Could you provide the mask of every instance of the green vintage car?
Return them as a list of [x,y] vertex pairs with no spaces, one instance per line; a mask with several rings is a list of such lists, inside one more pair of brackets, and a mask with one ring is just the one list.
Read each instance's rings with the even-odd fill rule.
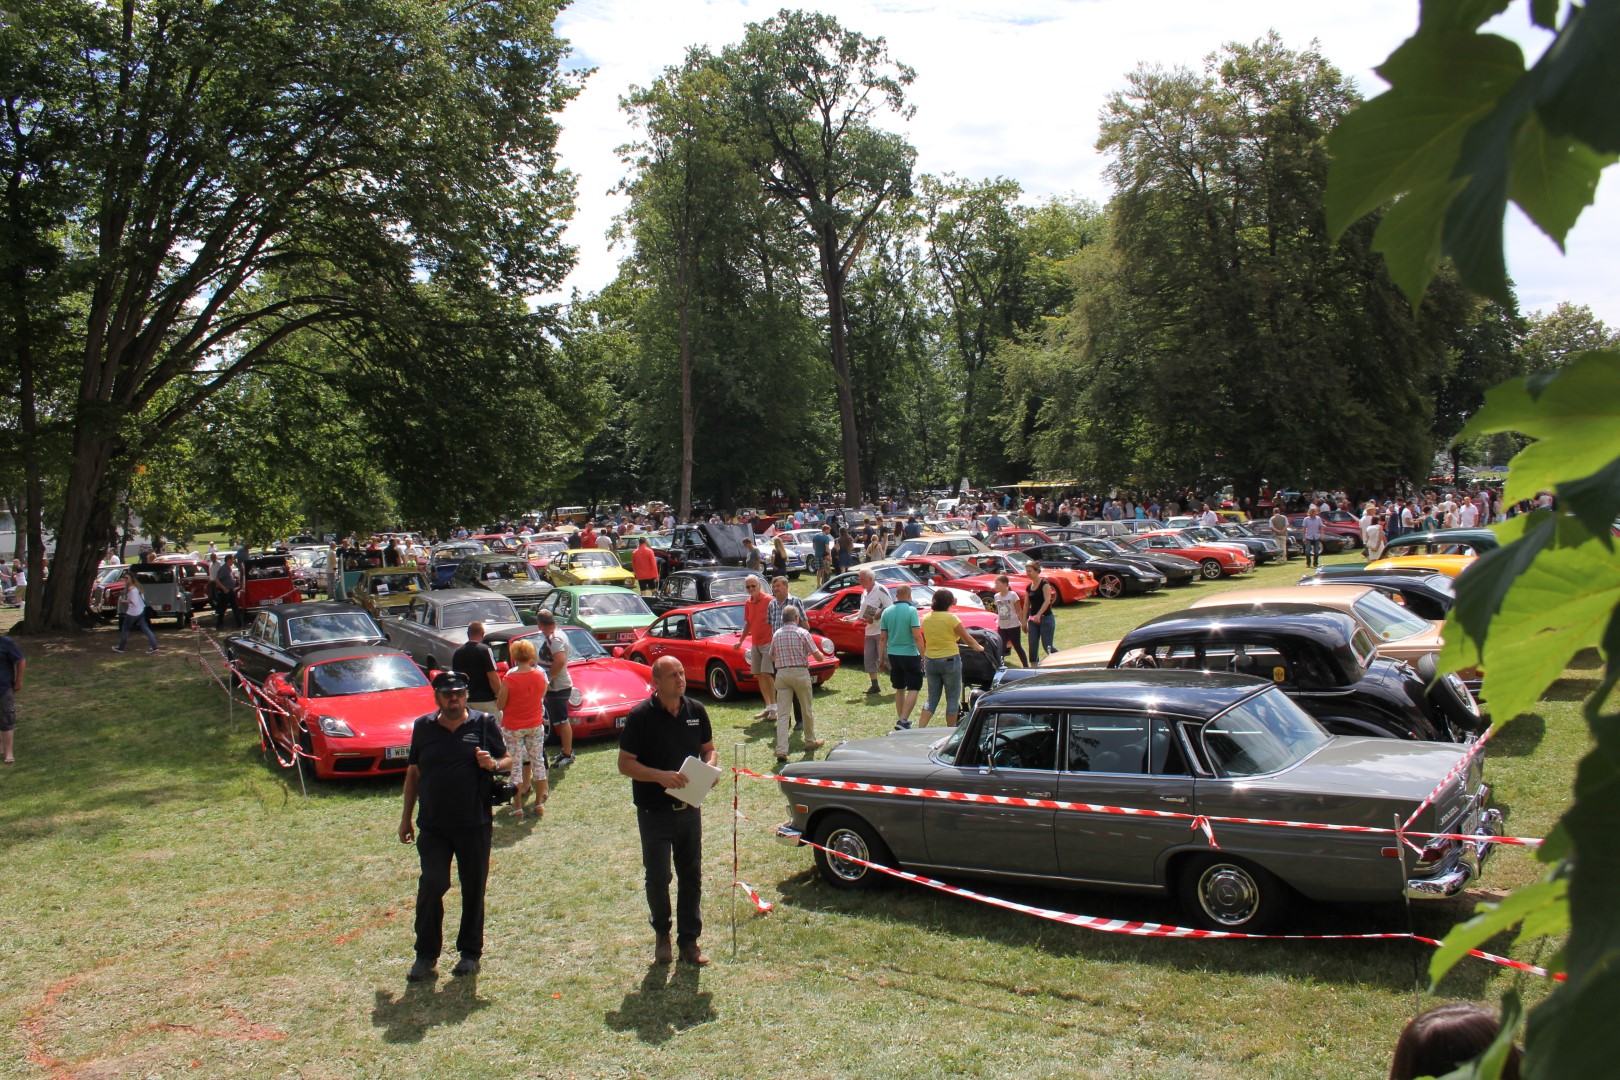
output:
[[653,622],[656,616],[639,594],[630,589],[604,585],[561,586],[539,603],[540,608],[554,612],[558,623],[585,627],[603,645],[626,644],[638,637],[640,630]]
[[617,557],[622,567],[632,571],[632,559],[635,551],[642,539],[646,539],[650,548],[659,556],[667,553],[671,545],[670,536],[666,533],[632,533],[621,537]]

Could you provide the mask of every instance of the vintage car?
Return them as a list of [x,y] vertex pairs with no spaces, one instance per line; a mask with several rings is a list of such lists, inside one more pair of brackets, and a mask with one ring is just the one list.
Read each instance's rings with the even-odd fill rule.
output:
[[[939,587],[950,587],[960,595],[977,597],[982,605],[995,593],[995,572],[983,572],[970,561],[969,557],[931,556],[909,556],[899,559],[900,563],[932,585]],[[1029,581],[1022,575],[1009,575],[1009,588],[1021,597],[1027,596]]]
[[120,565],[100,568],[92,585],[89,601],[89,611],[101,620],[115,620],[118,616],[118,605],[126,586],[126,565]]
[[[1330,528],[1325,521],[1320,538],[1321,553],[1325,555],[1336,555],[1362,547],[1359,530],[1353,536],[1339,529]],[[1290,532],[1298,532],[1303,545],[1305,517],[1297,515],[1289,518]]]
[[553,558],[546,571],[546,577],[552,586],[585,585],[609,585],[636,588],[636,580],[631,572],[623,568],[611,550],[572,548]]
[[290,760],[295,752],[306,755],[318,779],[404,773],[415,719],[436,709],[434,694],[424,673],[403,653],[390,648],[359,646],[322,648],[305,654],[291,671],[270,673],[265,683],[265,690],[286,712],[265,711],[265,718],[274,751],[281,760]]
[[1254,535],[1234,521],[1215,526],[1192,525],[1178,530],[1186,537],[1198,543],[1211,544],[1236,544],[1245,549],[1257,567],[1270,562],[1283,560],[1282,546],[1275,540]]
[[1490,528],[1454,528],[1408,533],[1387,541],[1383,555],[1385,559],[1414,555],[1478,556],[1501,546],[1500,538]]
[[894,560],[882,560],[860,565],[858,569],[834,575],[805,597],[806,604],[831,594],[860,584],[860,571],[870,571],[878,582],[889,585],[906,584],[918,585],[925,584],[923,578],[909,568]]
[[[200,606],[194,602],[191,582],[193,565],[201,565],[205,576],[207,565],[188,562],[151,562],[104,568],[99,571],[91,592],[90,611],[102,619],[115,619],[118,614],[118,607],[127,588],[127,582],[132,575],[140,582],[151,619],[174,618],[180,627],[190,627],[194,611]],[[206,587],[206,575],[200,585]]]
[[484,590],[462,589],[443,589],[413,596],[400,618],[387,620],[384,632],[390,644],[409,653],[414,661],[425,670],[448,668],[455,650],[467,641],[467,627],[474,621],[483,622],[488,633],[521,627],[524,623],[512,602],[505,597]]
[[429,587],[426,575],[413,567],[384,567],[365,570],[356,584],[350,591],[351,602],[358,604],[375,618],[397,617],[414,594],[427,591]]
[[380,645],[386,636],[368,613],[357,605],[341,601],[314,601],[306,603],[268,607],[255,612],[240,632],[226,639],[224,649],[239,676],[261,686],[272,673],[289,673],[305,655],[322,649]]
[[[1099,668],[1163,668],[1236,673],[1270,679],[1334,734],[1450,741],[1469,741],[1487,726],[1477,701],[1454,672],[1430,686],[1436,672],[1432,660],[1419,667],[1380,656],[1373,636],[1351,615],[1324,607],[1231,603],[1172,613],[1148,621],[1118,641],[1097,643],[1052,653],[1040,662],[1040,670]],[[1003,681],[1024,677],[1022,672],[1011,668],[1001,676]]]
[[1268,605],[1279,609],[1298,608],[1327,608],[1348,613],[1371,635],[1380,655],[1417,666],[1426,658],[1437,658],[1443,644],[1442,623],[1420,617],[1381,591],[1366,585],[1336,584],[1303,590],[1297,586],[1229,591],[1201,597],[1193,601],[1186,610],[1193,611],[1214,607]]
[[663,574],[679,569],[715,566],[743,566],[747,556],[744,540],[753,538],[752,530],[745,526],[702,522],[694,524],[676,526],[670,534],[669,547],[659,560]]
[[1200,564],[1195,561],[1169,551],[1155,550],[1136,550],[1120,540],[1104,537],[1078,537],[1068,541],[1089,554],[1111,558],[1123,558],[1149,566],[1164,575],[1167,585],[1186,585],[1200,579]]
[[561,586],[539,603],[539,609],[551,611],[559,624],[579,626],[587,630],[599,641],[607,645],[627,644],[635,639],[641,630],[653,622],[656,616],[643,598],[635,590],[609,585]]
[[366,570],[383,567],[386,563],[383,551],[373,548],[338,548],[333,550],[329,563],[328,598],[336,600],[344,600]]
[[1414,553],[1400,556],[1382,558],[1362,565],[1360,569],[1376,571],[1399,570],[1408,570],[1443,574],[1454,579],[1470,568],[1478,560],[1475,555],[1428,554]]
[[[633,570],[632,560],[635,552],[642,540],[646,540],[657,559],[661,552],[668,552],[670,541],[668,534],[658,533],[631,533],[621,537],[616,556],[621,566],[627,570]],[[664,560],[659,563],[661,577],[666,572]]]
[[1104,519],[1090,519],[1073,522],[1067,526],[1043,529],[1055,542],[1072,542],[1079,538],[1110,538],[1124,541],[1135,535],[1135,531],[1123,521]]
[[988,541],[992,549],[1021,551],[1037,546],[1051,544],[1055,538],[1046,532],[1038,529],[1022,529],[1014,527],[1009,527],[998,530]]
[[1129,542],[1129,547],[1140,552],[1169,552],[1199,563],[1201,577],[1208,581],[1250,572],[1254,569],[1254,562],[1241,547],[1228,544],[1202,544],[1189,539],[1177,531],[1150,531]]
[[[1166,576],[1140,556],[1123,556],[1095,554],[1084,545],[1095,541],[1080,543],[1053,543],[1027,548],[1021,554],[1040,561],[1045,572],[1050,575],[1059,570],[1084,570],[1096,583],[1096,593],[1106,598],[1115,598],[1158,590],[1166,584]],[[1186,579],[1190,580],[1196,575],[1197,565],[1189,563],[1186,570]]]
[[304,597],[294,579],[288,555],[279,553],[250,553],[244,562],[237,566],[238,576],[237,600],[245,612],[261,607],[303,602]]
[[[1048,567],[1042,563],[1043,576],[1058,589],[1058,604],[1068,604],[1091,598],[1099,593],[1099,583],[1090,570],[1055,564]],[[1020,551],[1003,550],[969,557],[964,559],[985,574],[994,575],[1007,574],[1010,588],[1020,576],[1028,583],[1028,567],[1033,556],[1029,552],[1036,549],[1031,548]],[[990,597],[981,595],[981,599],[988,603]]]
[[989,547],[968,532],[952,532],[924,536],[902,541],[887,554],[890,559],[901,560],[916,556],[963,556],[991,551]]
[[325,579],[328,554],[324,548],[299,547],[289,550],[289,562],[295,584],[306,600],[313,599],[319,592],[322,583]]
[[651,609],[657,616],[676,609],[704,603],[727,601],[741,601],[747,598],[746,581],[749,576],[765,576],[739,567],[713,567],[709,568],[693,568],[672,572],[661,581],[657,593],[647,600]]
[[436,545],[431,551],[428,569],[433,588],[448,588],[454,572],[463,560],[474,555],[481,554],[487,550],[481,542],[463,540]]
[[1363,585],[1379,589],[1397,599],[1413,614],[1432,621],[1444,621],[1455,600],[1454,580],[1448,575],[1422,570],[1368,570],[1364,567],[1324,567],[1300,579],[1299,585]]
[[[574,686],[568,709],[576,739],[613,734],[622,729],[628,712],[653,692],[650,668],[612,655],[583,627],[561,625],[557,631],[565,636],[569,649],[568,672]],[[510,643],[525,638],[532,638],[540,633],[534,626],[499,631],[486,635],[485,642],[491,647],[499,670],[505,670],[510,663]]]
[[[626,659],[649,665],[665,656],[675,656],[682,664],[690,684],[704,684],[715,700],[729,700],[740,692],[758,693],[759,684],[749,665],[747,651],[737,647],[745,622],[742,603],[720,603],[675,609],[663,614],[625,649]],[[823,685],[840,668],[831,641],[818,633],[815,640],[827,658],[810,664],[810,674],[816,687]]]
[[[1477,758],[1453,778],[1465,749],[1456,744],[1347,737],[1331,734],[1276,687],[1244,676],[1167,671],[1044,674],[981,695],[956,729],[940,734],[924,729],[840,744],[821,761],[792,762],[777,770],[791,816],[776,835],[790,846],[812,841],[821,877],[837,889],[865,889],[892,879],[866,862],[923,874],[1176,896],[1189,921],[1202,928],[1259,934],[1276,924],[1294,894],[1311,901],[1383,903],[1455,896],[1475,882],[1491,846],[1484,838],[1502,830]],[[1310,830],[1221,820],[1243,818],[1385,828],[1414,816],[1412,830],[1468,837],[1413,842],[1422,848],[1404,857],[1390,835]],[[1097,810],[1000,804],[813,786],[802,781],[833,781],[1083,805]],[[1173,811],[1173,817],[1120,816],[1111,807]],[[1188,824],[1197,815],[1209,818],[1218,848]]]
[[522,554],[537,571],[543,572],[549,565],[552,559],[568,550],[568,542],[564,540],[538,540],[530,538],[524,540]]
[[[866,624],[858,615],[864,591],[856,584],[832,594],[806,600],[806,617],[809,628],[829,639],[839,654],[862,655]],[[963,684],[985,688],[991,685],[1002,664],[1001,644],[994,614],[973,603],[970,598],[951,590],[956,601],[949,610],[960,619],[969,632],[986,651],[981,654],[964,645],[957,646],[963,661]],[[922,615],[930,609],[936,589],[927,585],[912,585],[912,601]],[[892,592],[898,585],[886,585]]]
[[[1284,536],[1277,536],[1268,517],[1245,522],[1243,526],[1252,535],[1274,540],[1281,546],[1286,541],[1285,559],[1291,560],[1304,554],[1304,536],[1301,530],[1290,527],[1283,530]],[[1216,527],[1224,529],[1224,525]]]
[[490,553],[469,556],[460,563],[451,577],[450,589],[478,589],[497,593],[510,599],[526,623],[531,621],[540,603],[554,590],[554,586],[520,553]]

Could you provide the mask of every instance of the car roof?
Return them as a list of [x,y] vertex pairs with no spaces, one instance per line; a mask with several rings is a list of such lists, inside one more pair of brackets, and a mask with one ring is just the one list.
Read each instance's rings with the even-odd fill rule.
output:
[[1353,617],[1341,611],[1303,605],[1233,604],[1166,613],[1141,625],[1121,639],[1121,645],[1172,637],[1222,639],[1236,633],[1307,638],[1332,647],[1353,636],[1359,625]]
[[1487,543],[1499,545],[1501,541],[1492,530],[1480,528],[1452,528],[1402,534],[1387,541],[1387,545],[1407,545],[1419,543]]
[[623,586],[604,583],[588,583],[581,585],[568,585],[556,587],[553,591],[566,594],[575,595],[583,593],[599,593],[603,592],[639,594],[637,590]]
[[1303,606],[1347,606],[1373,590],[1368,586],[1356,584],[1339,584],[1335,578],[1335,583],[1312,586],[1308,592],[1301,592],[1298,585],[1256,589],[1248,589],[1212,595],[1192,602],[1185,610],[1207,610],[1213,607],[1275,605],[1290,610]]
[[744,601],[738,600],[722,600],[720,601],[709,601],[686,605],[678,608],[673,608],[660,614],[658,618],[662,620],[674,615],[687,614],[697,611],[722,607],[744,607]]
[[264,612],[283,620],[293,617],[343,613],[357,613],[369,616],[365,609],[348,601],[319,600],[290,604],[282,604],[258,609],[259,612]]
[[418,594],[419,597],[430,598],[436,603],[443,604],[472,600],[483,601],[491,599],[492,595],[488,590],[473,588],[454,588],[436,590]]
[[299,667],[306,668],[330,661],[347,658],[375,656],[398,656],[410,659],[408,654],[394,647],[357,645],[347,646],[338,645],[310,651],[303,654],[299,662]]
[[763,575],[765,571],[757,571],[742,567],[699,567],[695,568],[684,568],[669,575],[669,577],[681,576],[695,578],[744,577],[750,575]]
[[1027,707],[1038,706],[1140,709],[1209,718],[1271,685],[1263,680],[1243,675],[1167,669],[1083,669],[1039,674],[994,688],[978,699],[978,707]]

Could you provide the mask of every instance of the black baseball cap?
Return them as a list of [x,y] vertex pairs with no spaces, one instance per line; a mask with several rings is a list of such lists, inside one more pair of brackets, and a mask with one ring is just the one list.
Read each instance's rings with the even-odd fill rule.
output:
[[458,671],[449,670],[441,671],[435,675],[432,681],[432,686],[435,691],[443,691],[466,690],[470,687],[466,676]]

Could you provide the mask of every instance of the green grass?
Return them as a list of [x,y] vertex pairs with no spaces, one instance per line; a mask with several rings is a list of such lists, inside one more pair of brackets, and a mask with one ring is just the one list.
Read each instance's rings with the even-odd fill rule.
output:
[[[17,735],[18,764],[0,770],[0,1011],[15,1021],[0,1028],[0,1072],[14,1075],[397,1076],[942,1076],[1363,1077],[1383,1074],[1396,1033],[1414,1011],[1414,963],[1427,964],[1428,950],[1401,942],[1194,942],[1124,938],[1064,927],[907,886],[851,897],[822,885],[807,852],[778,847],[765,832],[786,815],[774,784],[743,781],[739,874],[779,906],[764,917],[739,901],[736,956],[732,956],[730,790],[717,791],[706,814],[706,943],[716,962],[703,972],[652,967],[628,782],[617,774],[612,741],[581,743],[578,763],[557,779],[544,823],[497,823],[483,976],[407,990],[416,855],[397,842],[398,781],[300,784],[260,758],[250,713],[233,711],[167,627],[164,654],[114,656],[108,632],[21,643],[31,658]],[[1573,668],[1537,714],[1511,722],[1494,740],[1487,769],[1516,834],[1542,835],[1564,807],[1575,760],[1587,744],[1577,702],[1597,673]],[[1079,605],[1059,612],[1059,647],[1107,638],[1218,588],[1290,583],[1303,572],[1298,562],[1238,582]],[[831,739],[879,734],[893,724],[888,696],[868,703],[858,666],[841,671],[817,699],[818,734]],[[1179,922],[1173,903],[1102,894],[990,887],[986,891],[1072,912]],[[1417,931],[1436,936],[1468,915],[1472,902],[1536,877],[1534,859],[1506,849],[1468,899],[1414,909]],[[710,706],[723,761],[768,768],[771,732],[751,719],[756,699]],[[1511,987],[1538,1001],[1543,981],[1469,960],[1447,978],[1440,995],[1492,1002]],[[1299,909],[1297,928],[1327,933],[1406,928],[1403,907]],[[1487,947],[1532,960],[1552,952],[1501,939]],[[446,922],[452,936],[460,902],[453,888]]]

